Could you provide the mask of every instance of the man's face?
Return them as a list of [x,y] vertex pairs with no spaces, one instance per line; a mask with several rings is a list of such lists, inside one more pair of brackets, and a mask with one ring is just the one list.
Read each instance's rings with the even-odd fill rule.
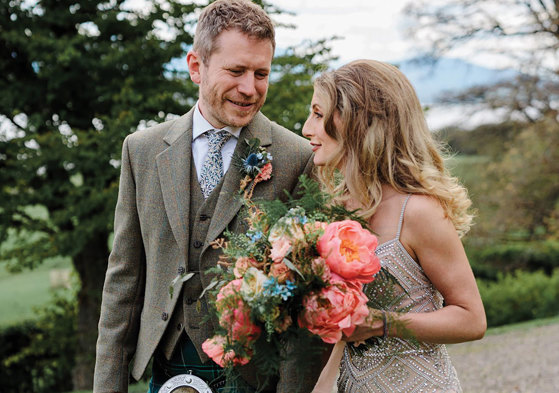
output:
[[268,40],[255,39],[235,30],[225,30],[216,39],[216,49],[205,64],[196,52],[191,51],[187,56],[190,75],[193,82],[199,85],[199,107],[202,114],[215,128],[222,128],[226,126],[241,127],[247,125],[264,104],[268,87],[268,81],[273,55],[272,43]]

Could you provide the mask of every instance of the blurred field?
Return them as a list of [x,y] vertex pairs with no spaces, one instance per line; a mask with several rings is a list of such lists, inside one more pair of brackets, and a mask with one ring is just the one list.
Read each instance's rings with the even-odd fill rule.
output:
[[[54,270],[58,272],[71,268],[71,261],[66,258],[54,258],[46,261],[39,267],[31,271],[27,270],[20,273],[10,273],[6,271],[3,265],[0,265],[0,327],[3,327],[16,324],[22,321],[35,318],[34,307],[45,305],[50,300],[52,293],[50,272]],[[53,278],[60,284],[60,278]],[[62,276],[66,275],[62,272]]]

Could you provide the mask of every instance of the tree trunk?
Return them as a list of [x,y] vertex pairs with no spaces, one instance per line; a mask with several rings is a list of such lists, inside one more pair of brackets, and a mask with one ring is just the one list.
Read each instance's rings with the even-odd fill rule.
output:
[[73,390],[91,390],[93,386],[93,376],[95,360],[95,347],[98,334],[98,324],[100,313],[102,291],[108,260],[107,234],[102,233],[95,236],[84,249],[81,253],[74,258],[74,266],[79,275],[81,282],[81,288],[78,295],[77,339],[76,358],[76,364],[72,373]]

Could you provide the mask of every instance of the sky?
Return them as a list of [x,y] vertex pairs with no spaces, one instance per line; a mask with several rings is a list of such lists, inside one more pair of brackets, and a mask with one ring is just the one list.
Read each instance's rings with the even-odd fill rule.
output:
[[282,15],[274,17],[279,21],[295,24],[297,29],[278,28],[277,33],[277,48],[298,44],[304,39],[316,40],[333,36],[342,37],[330,43],[334,53],[339,57],[339,63],[344,64],[350,61],[361,58],[367,58],[385,61],[397,61],[411,57],[412,41],[405,38],[403,30],[404,17],[401,12],[409,0],[274,0],[273,4],[288,11],[293,11],[296,15]]

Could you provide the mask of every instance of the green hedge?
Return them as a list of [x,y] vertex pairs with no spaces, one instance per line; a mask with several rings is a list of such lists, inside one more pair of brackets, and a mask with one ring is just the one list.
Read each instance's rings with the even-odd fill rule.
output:
[[71,372],[74,366],[75,350],[75,333],[76,301],[56,296],[54,301],[39,312],[40,316],[38,320],[6,328],[0,331],[0,384],[2,393],[51,393],[64,392],[72,390],[72,383]]
[[556,269],[551,276],[541,271],[534,272],[518,271],[507,274],[499,273],[496,281],[478,280],[478,285],[485,308],[489,327],[499,326],[524,321],[555,316],[559,315],[559,269]]
[[499,273],[508,273],[519,270],[528,271],[532,272],[541,270],[550,275],[554,269],[559,268],[559,242],[555,241],[540,241],[536,242],[517,242],[505,244],[500,244],[492,246],[479,248],[467,247],[468,256],[476,277],[487,279],[496,279]]

